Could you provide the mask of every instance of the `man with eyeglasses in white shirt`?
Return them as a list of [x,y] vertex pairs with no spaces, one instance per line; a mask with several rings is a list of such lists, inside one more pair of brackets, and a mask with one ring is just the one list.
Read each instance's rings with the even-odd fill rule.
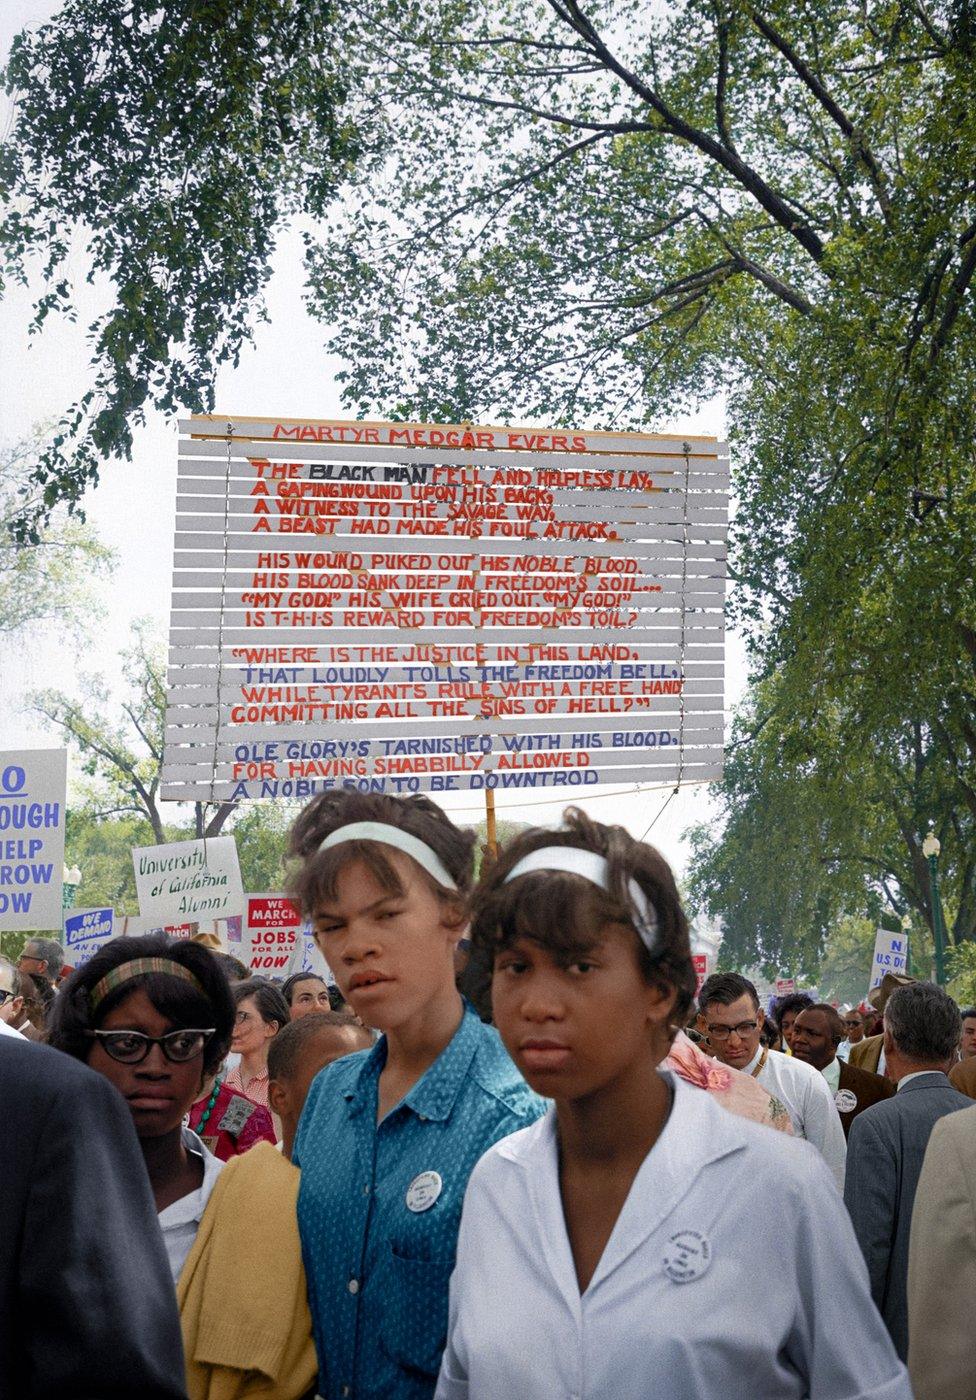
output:
[[738,973],[717,973],[706,980],[700,992],[697,1029],[707,1039],[709,1051],[720,1061],[756,1079],[772,1095],[785,1104],[796,1135],[806,1138],[822,1153],[840,1191],[843,1192],[846,1160],[846,1145],[843,1130],[828,1087],[822,1075],[809,1065],[760,1044],[764,1017],[754,985]]

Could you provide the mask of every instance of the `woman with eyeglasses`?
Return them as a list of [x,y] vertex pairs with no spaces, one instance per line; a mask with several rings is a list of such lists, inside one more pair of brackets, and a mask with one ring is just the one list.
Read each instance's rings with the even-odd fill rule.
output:
[[240,1061],[226,1077],[226,1085],[267,1109],[269,1076],[267,1062],[271,1040],[290,1022],[289,1006],[278,987],[264,978],[251,978],[233,985],[232,991],[236,1005],[236,1014],[231,1049],[240,1056]]
[[82,1060],[112,1082],[127,1101],[142,1148],[174,1279],[178,1279],[222,1165],[196,1134],[182,1126],[185,1115],[226,1054],[234,1024],[234,1004],[226,978],[208,951],[193,943],[169,940],[164,934],[114,939],[72,975],[57,1002],[49,1043]]
[[187,1367],[186,1387],[191,1400],[230,1400],[259,1395],[266,1400],[295,1400],[309,1394],[316,1366],[296,1218],[298,1172],[269,1143],[260,1143],[225,1166],[182,1121],[226,1054],[235,1026],[235,1001],[224,972],[210,951],[189,941],[171,941],[164,935],[116,938],[73,974],[59,998],[49,1043],[83,1061],[109,1079],[127,1101],[144,1156],[177,1292]]

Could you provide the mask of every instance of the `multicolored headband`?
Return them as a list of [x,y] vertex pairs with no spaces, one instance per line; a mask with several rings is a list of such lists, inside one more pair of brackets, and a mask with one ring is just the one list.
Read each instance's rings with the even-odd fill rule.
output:
[[207,994],[196,976],[186,967],[171,959],[159,957],[136,958],[118,965],[103,977],[89,993],[89,1008],[93,1014],[108,995],[119,987],[137,976],[152,973],[161,973],[177,977],[189,983],[207,1000]]
[[[507,883],[526,874],[541,871],[574,873],[609,893],[609,866],[607,860],[596,852],[573,846],[554,846],[540,848],[523,857],[506,876],[503,883]],[[627,889],[633,909],[631,919],[637,932],[648,951],[653,953],[657,943],[659,926],[657,913],[647,896],[633,877],[628,880]]]
[[349,824],[338,828],[323,840],[318,849],[321,852],[347,842],[357,840],[369,840],[390,846],[409,856],[439,884],[451,890],[457,891],[457,884],[433,849],[418,838],[390,824],[368,821]]

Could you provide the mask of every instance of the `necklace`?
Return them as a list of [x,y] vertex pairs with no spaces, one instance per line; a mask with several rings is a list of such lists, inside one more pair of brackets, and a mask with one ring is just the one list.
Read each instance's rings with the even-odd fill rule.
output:
[[222,1078],[218,1076],[215,1082],[207,1104],[198,1124],[195,1129],[195,1133],[202,1138],[204,1134],[204,1129],[211,1115],[222,1085]]
[[764,1047],[759,1063],[756,1066],[751,1072],[751,1077],[757,1078],[766,1064],[768,1057],[768,1047]]

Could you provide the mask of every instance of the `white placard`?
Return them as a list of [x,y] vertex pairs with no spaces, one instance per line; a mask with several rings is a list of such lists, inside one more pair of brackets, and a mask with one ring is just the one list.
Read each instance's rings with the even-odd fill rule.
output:
[[0,751],[0,930],[61,930],[67,767],[67,751],[61,750]]
[[878,927],[872,963],[869,987],[869,992],[880,984],[885,974],[890,972],[904,975],[907,969],[908,953],[908,934],[902,931],[894,932]]
[[309,797],[333,786],[401,794],[423,790],[590,787],[597,783],[710,781],[721,774],[728,465],[726,446],[711,439],[423,424],[365,424],[200,417],[182,423],[163,796],[167,799]]
[[132,852],[140,914],[146,920],[157,920],[162,924],[182,920],[217,919],[243,913],[244,899],[236,845],[233,835],[191,840],[143,848],[134,848]]

